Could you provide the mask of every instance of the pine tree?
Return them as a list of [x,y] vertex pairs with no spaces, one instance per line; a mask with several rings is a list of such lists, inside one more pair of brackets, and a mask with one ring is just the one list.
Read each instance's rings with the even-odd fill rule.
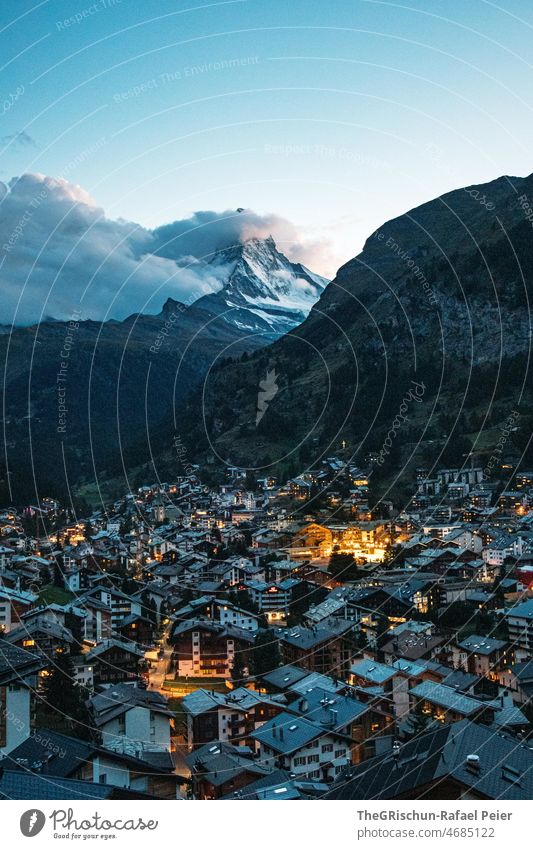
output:
[[421,701],[417,701],[415,708],[410,714],[410,723],[411,733],[413,737],[417,736],[423,733],[427,728],[432,719],[430,715],[424,712]]
[[259,632],[255,642],[252,657],[252,667],[254,676],[258,677],[275,669],[281,664],[281,656],[279,650],[279,643],[272,631],[266,630]]
[[44,680],[38,712],[39,726],[60,730],[75,731],[76,736],[84,740],[91,736],[90,720],[85,701],[88,694],[75,680],[74,669],[69,653],[61,648],[55,652],[51,661],[48,675]]
[[243,657],[241,652],[237,652],[234,656],[233,663],[231,670],[231,678],[234,689],[241,686],[245,683],[245,665],[243,661]]

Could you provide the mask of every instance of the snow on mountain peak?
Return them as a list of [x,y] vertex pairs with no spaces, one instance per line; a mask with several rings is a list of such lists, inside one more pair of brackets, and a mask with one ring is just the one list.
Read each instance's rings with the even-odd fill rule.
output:
[[276,336],[282,335],[303,321],[327,284],[327,280],[313,273],[302,264],[291,262],[277,247],[271,235],[263,239],[253,237],[243,243],[220,249],[207,264],[223,284],[219,290],[201,298],[196,302],[199,306],[225,318],[229,322],[250,330],[260,330]]

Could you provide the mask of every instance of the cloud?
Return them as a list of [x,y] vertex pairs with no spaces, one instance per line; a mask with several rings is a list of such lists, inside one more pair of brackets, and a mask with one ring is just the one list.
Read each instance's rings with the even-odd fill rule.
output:
[[330,242],[320,237],[306,238],[294,223],[276,214],[259,214],[250,209],[241,208],[237,210],[227,210],[222,212],[204,211],[195,212],[191,217],[163,225],[152,232],[158,244],[157,251],[160,255],[178,257],[184,253],[189,253],[196,257],[209,259],[212,254],[221,248],[241,243],[251,238],[265,238],[271,234],[279,248],[291,261],[303,263],[319,273],[324,264],[329,264]]
[[101,319],[112,318],[122,319],[135,312],[158,312],[168,296],[186,303],[223,286],[228,270],[228,266],[208,264],[215,251],[252,237],[265,237],[271,233],[281,249],[291,258],[310,263],[314,252],[319,250],[318,243],[306,243],[292,223],[276,215],[260,215],[250,210],[217,212],[201,210],[188,218],[170,223],[151,231],[131,221],[109,219],[91,196],[79,186],[40,174],[26,174],[0,186],[0,284],[2,288],[0,324],[30,324],[48,317],[67,320],[77,311],[85,318]]

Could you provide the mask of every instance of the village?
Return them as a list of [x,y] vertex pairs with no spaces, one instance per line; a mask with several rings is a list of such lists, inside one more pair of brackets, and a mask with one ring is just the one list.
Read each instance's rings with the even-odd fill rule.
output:
[[141,486],[106,508],[79,519],[53,498],[0,514],[0,794],[15,798],[302,799],[529,799],[533,786],[533,472],[502,469],[489,476],[474,464],[460,469],[419,470],[414,495],[401,511],[389,500],[369,507],[370,462],[361,466],[330,456],[309,472],[281,484],[272,477],[251,480],[245,470],[228,466],[223,484],[207,487],[195,466],[172,482]]

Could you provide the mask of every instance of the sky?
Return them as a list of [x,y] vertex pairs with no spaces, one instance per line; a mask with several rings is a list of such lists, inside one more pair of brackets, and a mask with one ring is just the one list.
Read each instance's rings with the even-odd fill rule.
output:
[[[8,307],[0,320],[32,321],[50,313],[64,318],[82,297],[74,282],[88,267],[90,297],[82,296],[91,316],[98,313],[98,293],[106,286],[105,314],[121,318],[131,305],[155,310],[170,292],[183,298],[203,290],[189,275],[175,276],[172,258],[152,255],[154,229],[175,221],[184,256],[196,254],[188,234],[202,222],[215,250],[224,231],[240,235],[272,232],[281,250],[327,277],[362,249],[365,240],[381,223],[453,188],[485,182],[504,174],[524,176],[532,172],[533,4],[528,0],[408,0],[404,3],[367,0],[226,0],[212,3],[193,0],[4,0],[0,5],[1,128],[0,133],[0,246],[4,246],[0,276]],[[253,210],[238,219],[235,209]],[[120,297],[112,295],[127,280]]]

